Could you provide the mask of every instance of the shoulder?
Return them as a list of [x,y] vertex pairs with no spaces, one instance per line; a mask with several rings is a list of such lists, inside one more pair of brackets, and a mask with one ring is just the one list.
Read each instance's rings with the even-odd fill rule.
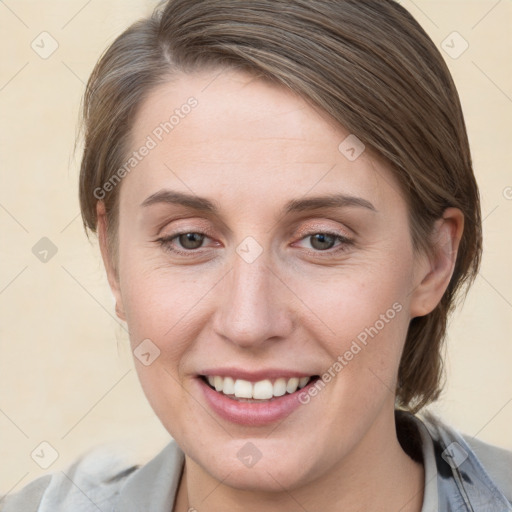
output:
[[445,423],[442,419],[430,412],[421,413],[421,420],[430,432],[436,447],[441,451],[437,454],[438,469],[450,467],[454,474],[458,472],[464,480],[469,477],[468,483],[460,483],[470,495],[472,486],[479,495],[487,494],[491,497],[496,497],[500,495],[508,502],[506,510],[511,510],[512,498],[512,451],[487,443],[461,432]]
[[37,511],[43,495],[53,477],[50,475],[44,475],[29,483],[22,489],[14,494],[10,495],[8,494],[0,497],[0,512],[11,512],[20,511],[28,512]]
[[463,437],[476,455],[480,462],[496,485],[504,494],[512,504],[512,451],[507,450],[484,442],[463,433]]
[[128,451],[103,445],[94,448],[84,453],[71,464],[63,470],[42,476],[34,480],[17,492],[0,497],[0,512],[55,512],[71,510],[87,512],[91,510],[97,511],[100,503],[106,504],[114,501],[125,481],[141,464],[133,464],[133,457]]

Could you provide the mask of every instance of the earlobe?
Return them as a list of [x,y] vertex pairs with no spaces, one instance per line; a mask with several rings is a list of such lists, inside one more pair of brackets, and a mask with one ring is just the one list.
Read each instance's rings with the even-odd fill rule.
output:
[[118,275],[109,249],[107,223],[107,219],[104,202],[98,201],[96,206],[97,218],[97,230],[101,254],[110,287],[114,297],[115,303],[115,311],[117,316],[122,320],[126,320],[120,290]]
[[442,218],[436,221],[432,235],[432,250],[430,254],[418,259],[416,271],[416,286],[411,295],[411,318],[428,315],[441,300],[450,282],[455,266],[460,242],[464,227],[464,218],[462,212],[456,208],[447,208],[444,213]]

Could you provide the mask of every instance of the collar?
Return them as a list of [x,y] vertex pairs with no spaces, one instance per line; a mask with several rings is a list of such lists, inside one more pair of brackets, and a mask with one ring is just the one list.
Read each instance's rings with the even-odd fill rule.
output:
[[[462,435],[444,423],[431,413],[424,413],[419,417],[409,414],[410,418],[416,422],[421,437],[426,471],[425,480],[425,492],[426,498],[422,512],[428,512],[440,510],[444,512],[507,512],[512,511],[512,506],[505,496],[496,486]],[[432,485],[431,481],[436,483],[438,500],[437,504],[428,502],[428,492]],[[431,468],[435,468],[436,477],[435,479]],[[433,457],[436,465],[432,464]]]
[[173,508],[174,502],[184,465],[184,454],[173,439],[158,455],[146,464],[129,475],[120,491],[118,500],[112,512],[145,512],[149,510],[156,512],[170,512]]

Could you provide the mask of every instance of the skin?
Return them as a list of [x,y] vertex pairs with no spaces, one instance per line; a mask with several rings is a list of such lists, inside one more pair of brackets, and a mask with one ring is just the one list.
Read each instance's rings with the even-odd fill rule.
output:
[[[133,350],[147,337],[160,349],[160,355],[149,367],[134,359],[143,390],[161,422],[183,450],[187,459],[174,510],[243,511],[341,510],[420,511],[423,497],[424,468],[408,457],[397,442],[393,411],[398,367],[410,318],[428,314],[441,299],[452,273],[463,224],[461,211],[449,208],[434,227],[435,248],[431,257],[413,252],[406,202],[396,181],[386,164],[368,150],[351,162],[337,148],[349,133],[292,92],[240,72],[229,70],[180,75],[173,82],[160,85],[146,99],[133,124],[132,143],[134,151],[171,112],[193,95],[200,103],[121,182],[117,262],[108,253],[104,207],[98,203],[100,245],[119,317],[127,322]],[[284,368],[319,376],[347,351],[358,334],[376,322],[396,302],[403,308],[317,395],[279,423],[257,427],[238,426],[221,418],[208,408],[196,381],[197,374],[207,367],[230,366],[247,369]],[[375,210],[354,206],[282,214],[282,208],[289,200],[335,193],[354,195],[372,203]],[[162,188],[192,194],[217,202],[220,213],[214,215],[172,204],[140,205]],[[187,251],[177,238],[165,248],[155,240],[181,231],[207,234],[200,246],[181,256],[169,251],[168,246]],[[249,235],[262,247],[262,254],[250,264],[237,254],[236,247]],[[236,455],[249,440],[263,454],[257,464],[248,469]],[[349,244],[336,239],[319,249],[312,235],[328,231],[351,240]]]

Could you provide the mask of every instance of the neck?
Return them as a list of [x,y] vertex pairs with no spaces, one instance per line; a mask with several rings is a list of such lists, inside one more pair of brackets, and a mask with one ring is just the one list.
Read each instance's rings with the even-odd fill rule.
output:
[[386,432],[381,431],[385,422],[377,422],[358,445],[341,461],[333,467],[328,467],[322,477],[296,488],[284,489],[280,492],[261,492],[241,490],[218,481],[210,475],[200,466],[186,456],[185,465],[174,508],[175,512],[203,511],[216,512],[293,512],[298,509],[313,510],[321,510],[325,512],[359,512],[365,510],[379,510],[379,512],[420,512],[422,507],[424,484],[424,466],[412,460],[402,449],[396,436],[394,417],[391,426]]

